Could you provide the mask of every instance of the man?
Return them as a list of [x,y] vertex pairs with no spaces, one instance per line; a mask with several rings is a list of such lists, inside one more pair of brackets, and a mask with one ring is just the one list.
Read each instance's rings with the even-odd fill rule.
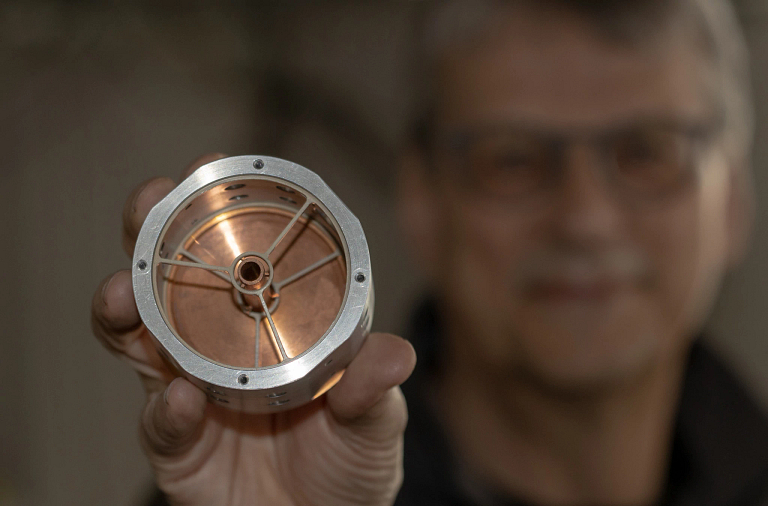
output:
[[[751,211],[748,153],[751,130],[745,58],[732,14],[723,1],[680,1],[668,2],[492,2],[451,5],[435,18],[428,61],[435,87],[420,143],[413,148],[402,176],[402,223],[436,286],[438,310],[425,311],[415,336],[440,338],[440,350],[417,349],[422,367],[405,389],[412,416],[406,439],[405,483],[401,498],[416,504],[428,494],[452,505],[460,496],[481,504],[509,504],[513,498],[535,504],[752,504],[768,495],[768,425],[720,366],[695,342],[724,272],[738,261],[745,247]],[[428,402],[433,406],[432,418],[413,408]],[[431,372],[419,378],[426,362],[435,362]]]
[[[431,94],[419,137],[406,156],[400,180],[400,208],[404,229],[433,285],[436,297],[418,316],[412,341],[423,350],[418,373],[405,385],[411,419],[405,441],[405,480],[398,504],[647,504],[756,505],[768,498],[768,423],[697,338],[724,272],[739,261],[747,242],[752,204],[749,182],[750,120],[739,35],[726,3],[714,0],[635,0],[578,2],[522,1],[449,4],[432,18],[426,65]],[[414,363],[413,349],[399,338],[374,333],[328,396],[299,410],[271,417],[244,416],[206,406],[204,395],[184,379],[172,379],[152,348],[133,304],[128,272],[111,277],[94,299],[94,328],[106,345],[128,359],[142,376],[149,395],[142,422],[143,441],[160,486],[171,504],[392,504],[400,484],[401,436],[407,414],[397,386],[409,375]],[[150,207],[174,186],[170,180],[148,181],[131,196],[124,217],[128,252]]]

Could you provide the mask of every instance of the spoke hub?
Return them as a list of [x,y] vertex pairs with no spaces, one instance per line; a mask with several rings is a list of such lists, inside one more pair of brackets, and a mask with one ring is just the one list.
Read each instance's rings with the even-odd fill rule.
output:
[[269,259],[258,253],[252,252],[247,252],[240,255],[234,260],[232,268],[234,287],[244,293],[256,295],[261,292],[271,284],[273,277],[273,268]]

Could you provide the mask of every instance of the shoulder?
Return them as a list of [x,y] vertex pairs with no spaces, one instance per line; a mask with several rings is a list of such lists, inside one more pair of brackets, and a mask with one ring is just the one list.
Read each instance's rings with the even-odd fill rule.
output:
[[704,344],[699,341],[692,348],[679,408],[677,435],[685,448],[692,465],[693,496],[691,504],[725,504],[761,506],[768,503],[768,418],[740,382],[723,362]]

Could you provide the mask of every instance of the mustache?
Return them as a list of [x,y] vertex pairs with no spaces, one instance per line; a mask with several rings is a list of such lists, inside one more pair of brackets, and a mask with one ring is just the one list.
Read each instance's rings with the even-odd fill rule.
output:
[[626,249],[614,249],[595,251],[546,251],[532,256],[519,267],[513,277],[517,283],[527,285],[539,283],[558,282],[586,283],[598,280],[632,280],[649,279],[651,271],[651,264],[645,256],[635,251]]

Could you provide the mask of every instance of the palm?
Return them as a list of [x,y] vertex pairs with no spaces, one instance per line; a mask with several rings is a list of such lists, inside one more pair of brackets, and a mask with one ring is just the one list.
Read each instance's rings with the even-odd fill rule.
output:
[[[375,450],[363,455],[356,452],[338,431],[343,430],[334,419],[322,399],[302,408],[274,415],[252,415],[233,412],[218,406],[208,405],[200,437],[188,451],[177,457],[152,459],[160,487],[179,504],[228,504],[360,504],[346,499],[368,497],[367,503],[389,487],[385,485],[398,479],[399,467],[396,458],[400,443],[397,437],[381,443],[388,451]],[[364,471],[373,467],[380,469],[376,484]],[[381,481],[381,468],[388,468],[392,476],[385,481]],[[393,498],[386,495],[380,498],[383,505],[389,503]]]

